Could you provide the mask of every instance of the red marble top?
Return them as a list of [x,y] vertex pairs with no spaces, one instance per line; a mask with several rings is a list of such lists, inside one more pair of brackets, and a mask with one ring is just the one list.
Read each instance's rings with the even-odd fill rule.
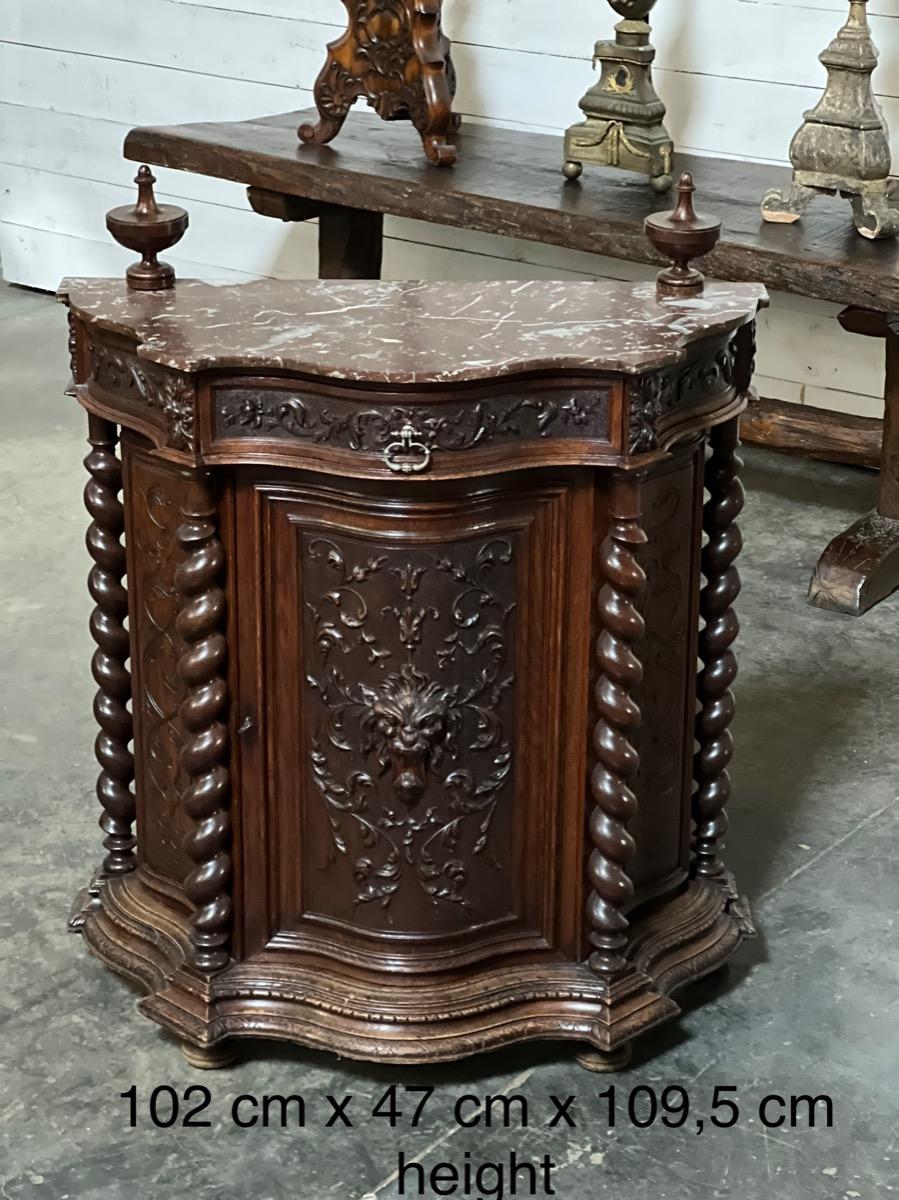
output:
[[83,321],[137,340],[141,357],[184,372],[234,368],[276,369],[338,380],[402,386],[447,385],[538,371],[638,373],[679,361],[691,342],[735,329],[747,322],[768,299],[762,284],[708,282],[703,296],[688,300],[657,300],[654,285],[598,282],[409,282],[261,281],[235,285],[181,280],[171,292],[144,293],[130,290],[122,279],[68,279],[61,285],[60,296]]

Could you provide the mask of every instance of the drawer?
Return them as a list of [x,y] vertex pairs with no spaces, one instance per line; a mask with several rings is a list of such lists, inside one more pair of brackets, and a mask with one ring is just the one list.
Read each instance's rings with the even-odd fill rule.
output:
[[276,382],[236,378],[211,385],[211,430],[205,457],[212,462],[265,462],[374,478],[416,477],[455,478],[531,466],[573,465],[602,461],[615,451],[612,434],[620,400],[615,384],[603,379],[541,380],[440,392],[377,392],[346,387],[298,386],[295,381]]

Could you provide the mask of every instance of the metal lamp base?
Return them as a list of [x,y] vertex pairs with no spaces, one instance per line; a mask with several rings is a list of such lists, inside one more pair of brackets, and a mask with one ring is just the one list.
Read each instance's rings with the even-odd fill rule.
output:
[[626,19],[616,25],[616,41],[596,43],[594,62],[600,69],[600,78],[579,103],[586,119],[566,131],[564,173],[569,180],[578,179],[586,163],[616,167],[647,175],[653,188],[660,193],[668,191],[672,183],[673,143],[664,125],[665,108],[654,89],[651,71],[656,52],[650,44],[650,25],[645,19],[634,20]]
[[872,77],[879,55],[871,39],[866,10],[867,0],[850,0],[849,20],[819,59],[829,72],[826,88],[818,105],[807,114],[790,147],[790,158],[794,169],[792,185],[788,192],[772,188],[762,199],[762,216],[768,222],[791,223],[798,221],[817,195],[840,195],[851,202],[857,232],[870,239],[894,237],[899,233],[899,210],[890,206],[888,190],[891,159],[888,128],[872,88]]

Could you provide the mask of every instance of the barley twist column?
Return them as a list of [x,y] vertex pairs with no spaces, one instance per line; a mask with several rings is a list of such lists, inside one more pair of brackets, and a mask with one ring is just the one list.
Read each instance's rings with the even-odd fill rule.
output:
[[226,643],[223,628],[225,601],[223,589],[224,551],[216,532],[214,499],[205,479],[196,482],[194,502],[182,510],[183,521],[176,534],[185,556],[176,573],[176,583],[183,602],[176,627],[186,647],[179,661],[179,671],[188,691],[179,713],[186,734],[180,762],[189,781],[183,799],[185,810],[195,824],[185,842],[185,851],[195,866],[185,882],[186,893],[195,906],[192,927],[195,966],[210,974],[229,964],[228,944],[231,920],[230,818],[228,810],[229,776],[226,763],[227,729],[223,720],[228,696],[225,678]]
[[94,747],[101,769],[96,790],[103,812],[100,820],[106,852],[101,873],[105,878],[131,873],[136,864],[134,834],[135,800],[131,787],[134,777],[134,759],[129,747],[133,736],[132,719],[128,706],[131,699],[131,676],[127,665],[130,653],[129,635],[125,625],[128,611],[127,593],[123,583],[126,572],[126,555],[122,540],[124,529],[124,510],[119,496],[122,486],[121,465],[116,453],[118,437],[115,424],[90,414],[88,439],[91,449],[84,461],[90,477],[84,492],[85,505],[92,519],[85,541],[94,563],[87,582],[95,606],[90,619],[90,629],[97,647],[92,660],[92,673],[98,687],[93,710],[100,729]]
[[699,636],[699,655],[702,665],[698,678],[699,711],[696,724],[696,739],[699,745],[693,766],[696,785],[693,800],[693,815],[695,823],[693,872],[701,878],[718,878],[725,872],[719,855],[727,828],[726,808],[731,789],[728,769],[733,750],[730,731],[735,709],[731,687],[737,675],[737,663],[732,647],[740,628],[733,606],[740,592],[740,579],[735,563],[742,547],[742,538],[736,522],[745,501],[738,475],[742,464],[736,453],[739,445],[738,421],[733,420],[715,429],[711,436],[711,454],[706,465],[705,484],[709,495],[704,510],[704,530],[708,538],[702,554],[702,571],[706,581],[701,594],[700,611],[704,624]]
[[601,628],[596,650],[601,672],[594,692],[599,718],[592,737],[597,763],[590,780],[594,806],[590,822],[590,835],[594,847],[587,870],[592,891],[588,902],[589,940],[594,949],[588,966],[609,981],[625,970],[628,921],[624,913],[635,889],[627,871],[636,847],[628,828],[638,808],[630,783],[639,768],[639,757],[631,741],[641,722],[641,712],[632,695],[643,679],[643,667],[634,650],[645,634],[640,607],[647,580],[636,556],[647,540],[640,523],[637,486],[619,483],[613,501],[611,527],[600,551],[600,564],[605,582],[598,599]]

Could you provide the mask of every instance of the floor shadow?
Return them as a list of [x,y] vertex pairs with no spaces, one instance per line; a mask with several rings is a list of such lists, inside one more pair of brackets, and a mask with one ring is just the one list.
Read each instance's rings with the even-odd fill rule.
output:
[[830,507],[834,510],[835,534],[841,530],[836,525],[845,509],[861,515],[873,507],[877,486],[877,473],[866,468],[833,465],[744,446],[740,454],[744,460],[743,483],[749,495],[758,494],[767,499],[787,500],[792,505]]

